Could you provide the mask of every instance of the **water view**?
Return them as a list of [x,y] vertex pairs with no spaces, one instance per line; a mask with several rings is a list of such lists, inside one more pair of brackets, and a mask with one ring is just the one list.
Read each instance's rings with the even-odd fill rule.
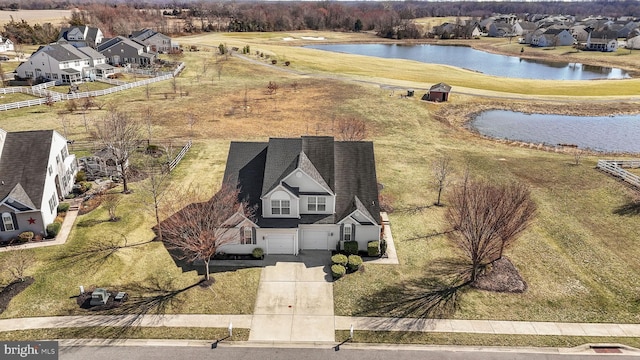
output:
[[501,138],[536,143],[545,143],[550,145],[567,144],[574,144],[581,148],[587,148],[598,151],[615,152],[627,152],[640,153],[640,115],[625,115],[590,117],[542,114],[531,114],[502,110],[493,110],[481,113],[471,123],[472,127],[482,134],[496,138]]
[[311,45],[305,47],[321,50],[387,58],[393,58],[413,60],[428,63],[450,65],[500,77],[554,80],[622,79],[631,77],[628,73],[622,69],[587,65],[576,63],[559,63],[522,59],[518,57],[493,54],[477,50],[464,46],[379,44],[335,44],[331,45]]

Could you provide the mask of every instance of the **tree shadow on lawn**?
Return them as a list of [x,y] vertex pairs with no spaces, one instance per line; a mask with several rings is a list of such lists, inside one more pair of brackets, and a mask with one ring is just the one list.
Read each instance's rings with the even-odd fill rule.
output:
[[624,216],[635,216],[640,215],[640,200],[631,200],[626,203],[627,204],[622,205],[614,210],[613,213],[617,215]]
[[[183,303],[179,295],[201,284],[203,280],[182,288],[175,288],[170,281],[162,281],[156,278],[150,278],[139,283],[122,285],[116,289],[108,289],[111,295],[106,305],[100,306],[86,306],[90,298],[90,294],[78,301],[83,308],[87,308],[92,314],[72,321],[74,326],[83,326],[90,333],[90,337],[106,339],[105,341],[114,342],[127,338],[140,327],[150,327],[163,326],[163,317],[169,308],[179,306]],[[121,290],[128,294],[126,300],[119,302],[114,301],[114,297]]]
[[[104,265],[110,258],[121,250],[124,249],[137,247],[151,243],[153,241],[147,241],[139,243],[127,244],[127,237],[123,234],[117,234],[122,238],[120,239],[112,238],[109,240],[94,242],[88,246],[81,249],[69,251],[63,251],[58,254],[55,259],[59,267],[76,266],[79,264],[93,269]],[[124,239],[124,246],[122,243],[122,239]]]
[[414,318],[424,320],[449,317],[457,310],[458,298],[461,290],[471,283],[470,280],[471,268],[469,264],[460,259],[449,258],[436,261],[424,269],[425,276],[407,281],[402,283],[388,286],[369,296],[364,296],[358,300],[358,309],[364,309],[353,315],[358,316],[377,317],[384,316],[388,319],[381,319],[379,325],[384,326],[400,321],[404,318]]

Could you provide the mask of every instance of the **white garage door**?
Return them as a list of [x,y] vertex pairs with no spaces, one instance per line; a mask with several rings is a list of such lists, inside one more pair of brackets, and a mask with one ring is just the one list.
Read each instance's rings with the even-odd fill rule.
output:
[[295,254],[294,247],[294,238],[293,234],[278,234],[274,235],[267,235],[266,240],[267,254]]
[[303,233],[302,245],[302,249],[309,249],[307,250],[315,249],[328,250],[328,232],[324,231],[304,230]]

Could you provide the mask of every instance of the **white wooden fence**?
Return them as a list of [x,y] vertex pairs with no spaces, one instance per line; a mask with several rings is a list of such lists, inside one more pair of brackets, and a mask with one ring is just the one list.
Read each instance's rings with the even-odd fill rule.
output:
[[634,186],[640,189],[640,176],[634,174],[628,171],[624,170],[624,168],[640,168],[640,160],[624,160],[620,161],[616,160],[598,160],[596,167],[601,170],[615,177],[617,177]]
[[0,111],[3,111],[25,107],[40,105],[47,103],[48,101],[55,102],[66,100],[102,96],[129,89],[169,79],[178,75],[185,67],[184,63],[180,63],[176,69],[171,73],[162,72],[163,75],[130,83],[127,83],[106,89],[79,93],[64,94],[53,91],[45,90],[49,87],[55,85],[55,81],[45,83],[30,87],[0,88],[0,93],[14,93],[19,92],[39,96],[39,99],[35,99],[5,104],[0,104]]
[[186,145],[185,145],[174,159],[170,162],[168,166],[170,172],[176,167],[185,155],[190,148],[192,144],[192,140],[189,140]]

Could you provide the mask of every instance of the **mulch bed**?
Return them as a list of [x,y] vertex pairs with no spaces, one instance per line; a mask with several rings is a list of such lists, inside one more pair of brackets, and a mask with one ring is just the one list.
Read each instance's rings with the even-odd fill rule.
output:
[[486,269],[485,273],[478,276],[477,280],[471,284],[472,287],[488,291],[514,293],[522,293],[528,288],[526,283],[510,260],[503,256],[502,258],[495,261]]
[[0,315],[7,308],[12,298],[16,296],[24,290],[29,286],[35,281],[32,277],[27,277],[23,281],[17,280],[11,283],[5,287],[0,292]]

